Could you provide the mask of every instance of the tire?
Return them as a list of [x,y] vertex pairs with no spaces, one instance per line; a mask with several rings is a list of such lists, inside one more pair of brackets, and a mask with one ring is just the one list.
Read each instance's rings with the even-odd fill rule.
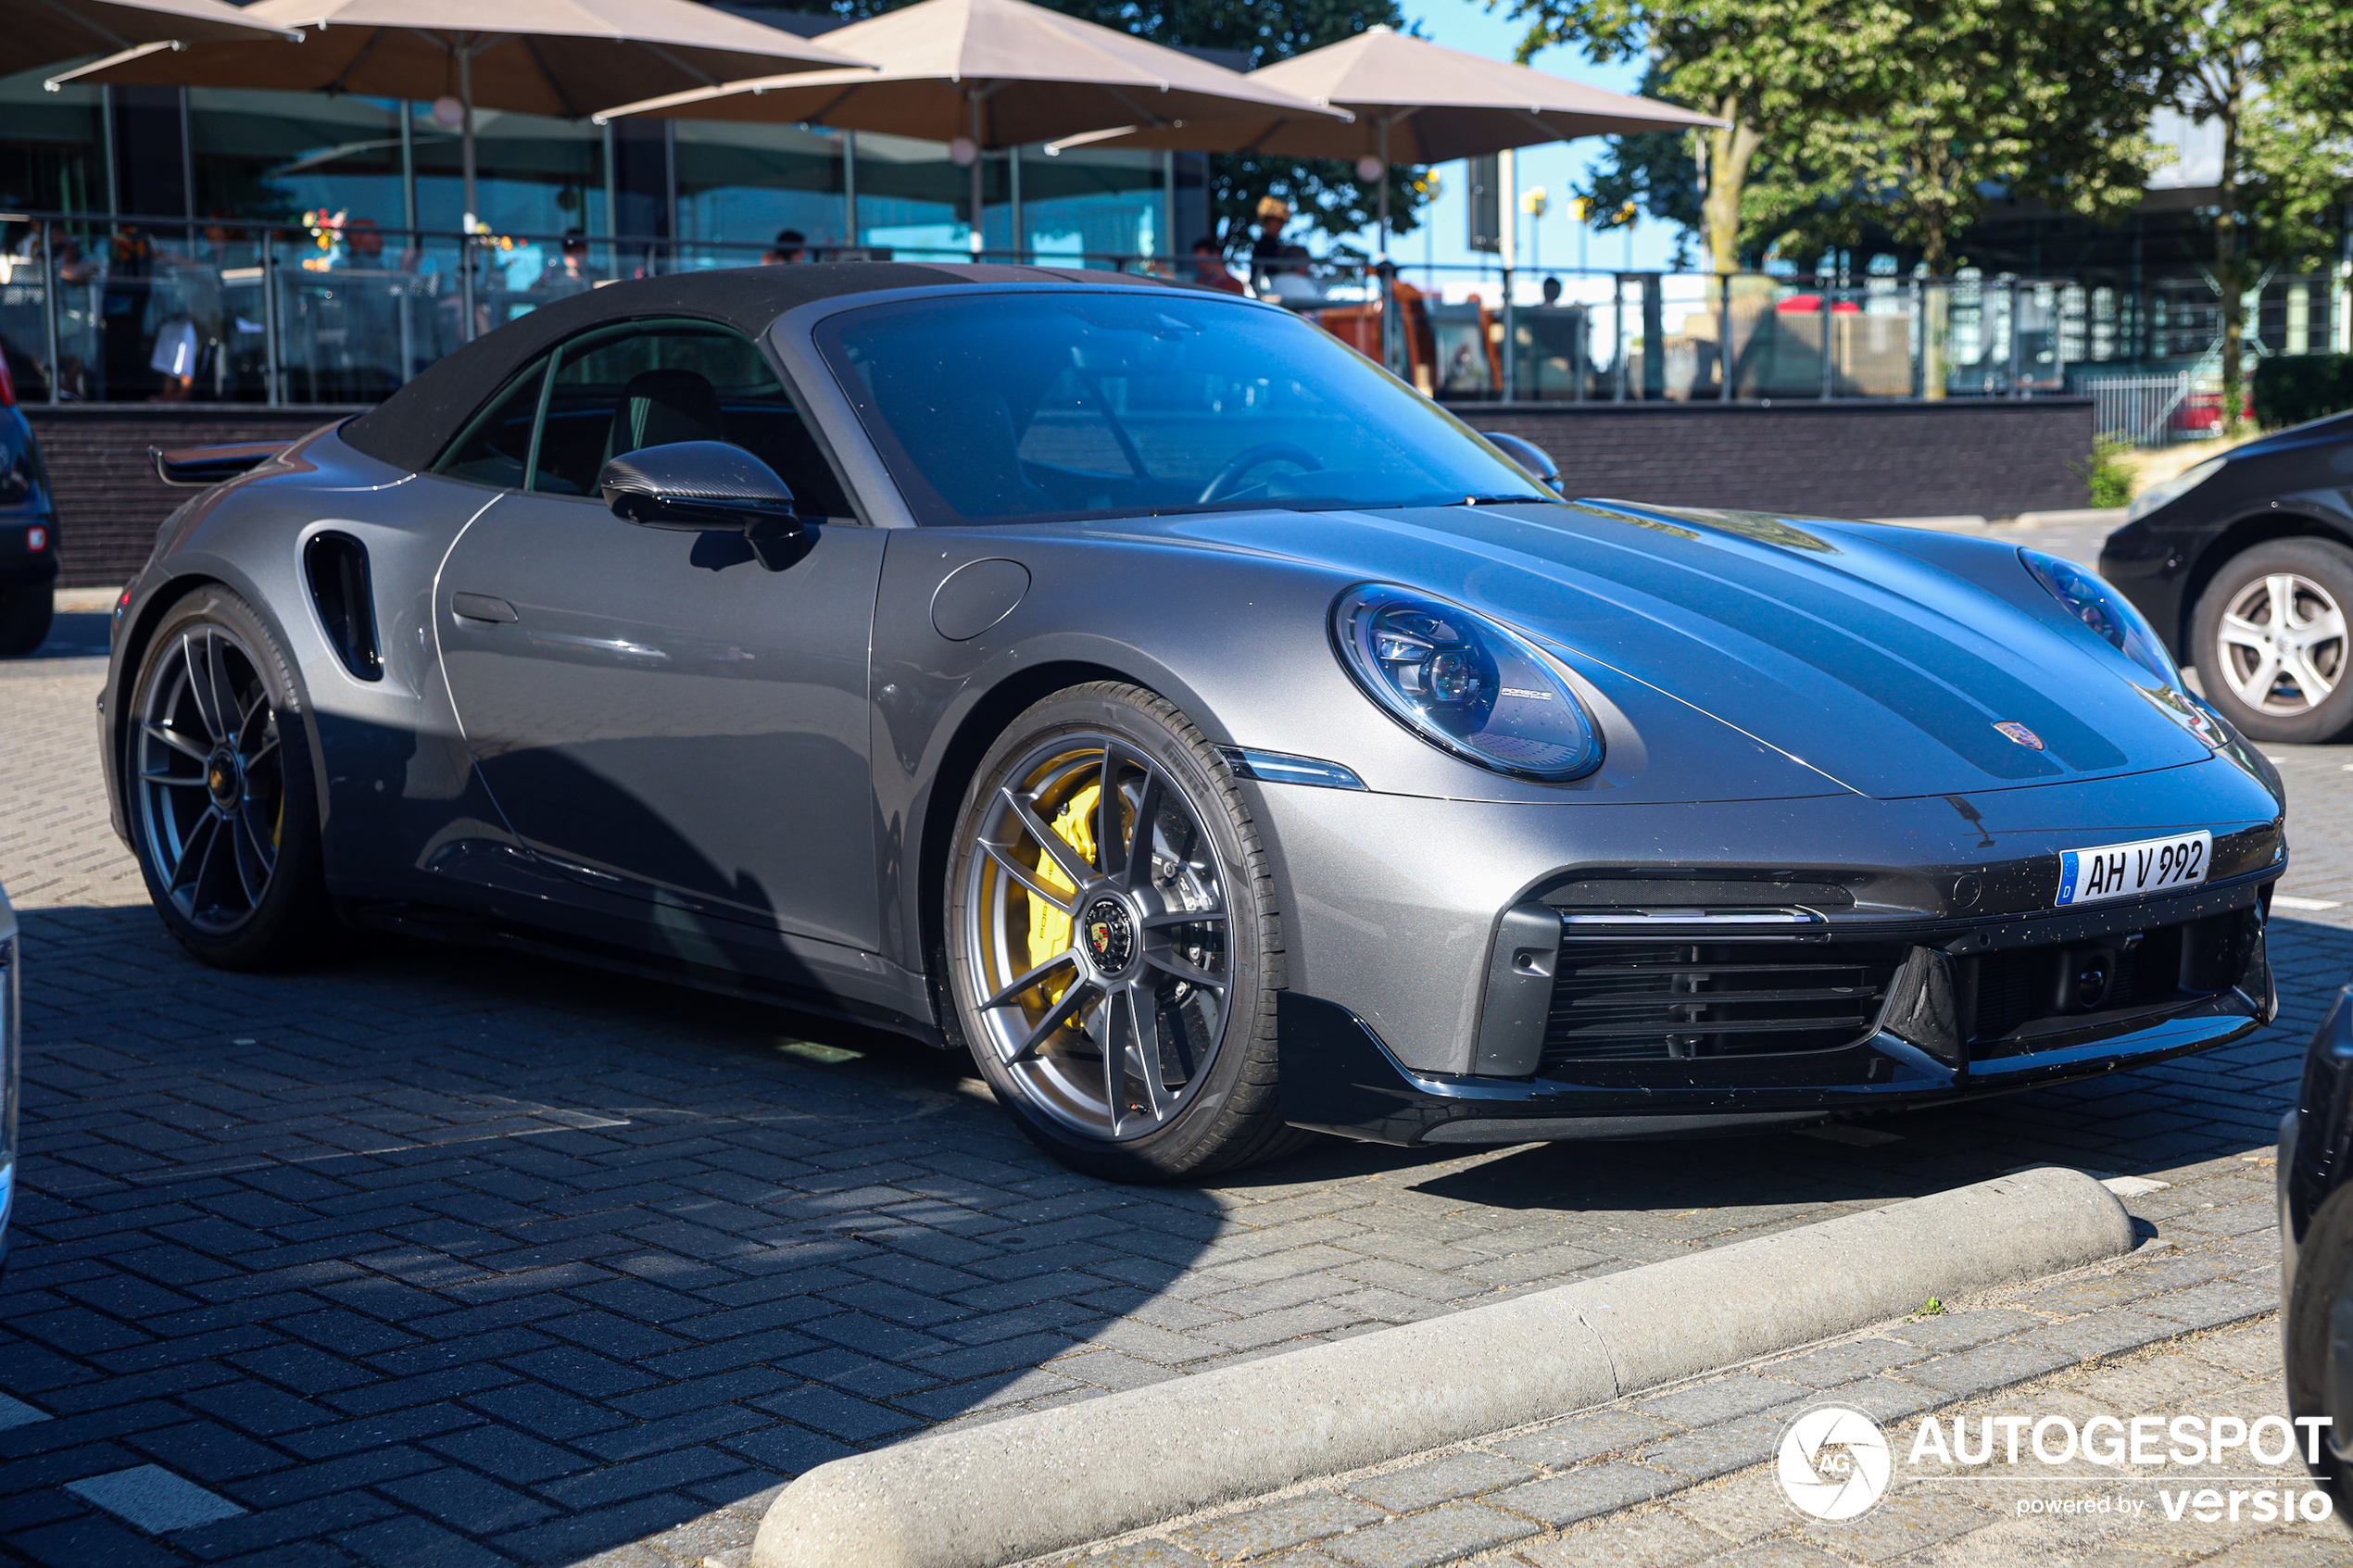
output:
[[226,970],[255,971],[283,967],[317,956],[336,922],[324,884],[315,780],[302,704],[290,660],[274,634],[245,599],[214,584],[195,590],[167,610],[143,657],[131,694],[122,759],[122,785],[134,849],[152,900],[171,935],[200,961]]
[[2193,621],[2193,652],[2205,695],[2244,735],[2259,742],[2318,744],[2353,738],[2353,634],[2348,634],[2348,619],[2353,617],[2353,550],[2329,540],[2295,536],[2255,546],[2226,561],[2200,597]]
[[35,585],[0,588],[0,658],[21,657],[34,652],[46,641],[53,619],[54,595],[47,583]]
[[[2322,1203],[2309,1223],[2297,1265],[2293,1296],[2283,1313],[2283,1344],[2286,1399],[2292,1417],[2334,1416],[2334,1431],[2344,1432],[2347,1452],[2353,1455],[2353,1411],[2334,1396],[2353,1383],[2353,1370],[2331,1366],[2334,1320],[2342,1314],[2353,1321],[2353,1185],[2339,1188]],[[2335,1457],[2329,1441],[2323,1440],[2317,1461],[2305,1458],[2311,1474],[2334,1495],[2341,1510],[2348,1500],[2348,1465]]]
[[[943,897],[952,1026],[1004,1108],[1033,1139],[1069,1166],[1115,1181],[1162,1184],[1273,1159],[1310,1140],[1279,1118],[1276,1002],[1286,974],[1270,875],[1250,812],[1224,759],[1176,707],[1140,687],[1103,682],[1057,692],[1022,713],[984,755],[959,812]],[[1139,812],[1153,823],[1148,855],[1134,855]],[[1121,805],[1114,814],[1100,810],[1106,773]]]

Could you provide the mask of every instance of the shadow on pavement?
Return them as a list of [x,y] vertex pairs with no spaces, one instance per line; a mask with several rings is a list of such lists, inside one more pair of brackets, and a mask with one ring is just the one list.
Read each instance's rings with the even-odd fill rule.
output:
[[[2117,1078],[1808,1135],[1436,1152],[1323,1141],[1290,1160],[1197,1188],[1124,1188],[1068,1173],[1019,1136],[960,1061],[895,1037],[542,960],[361,936],[339,963],[292,975],[229,976],[186,960],[145,908],[28,910],[23,1195],[1,1309],[0,1389],[39,1413],[0,1432],[0,1541],[39,1563],[207,1561],[307,1542],[377,1562],[572,1562],[661,1533],[689,1562],[731,1544],[703,1516],[750,1502],[812,1463],[930,1428],[1087,1398],[1754,1235],[2048,1160],[2124,1173],[2233,1157],[2268,1146],[2327,993],[2353,973],[2353,932],[2283,921],[2273,926],[2283,1021],[2237,1046]],[[157,1538],[139,1536],[61,1489],[69,1480],[158,1463],[247,1512]]]

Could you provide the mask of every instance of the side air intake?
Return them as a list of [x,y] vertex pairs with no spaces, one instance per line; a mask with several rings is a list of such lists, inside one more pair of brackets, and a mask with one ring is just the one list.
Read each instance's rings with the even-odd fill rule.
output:
[[307,580],[322,625],[342,663],[357,678],[373,682],[382,677],[367,551],[362,542],[346,533],[326,531],[311,537],[305,549],[304,561]]

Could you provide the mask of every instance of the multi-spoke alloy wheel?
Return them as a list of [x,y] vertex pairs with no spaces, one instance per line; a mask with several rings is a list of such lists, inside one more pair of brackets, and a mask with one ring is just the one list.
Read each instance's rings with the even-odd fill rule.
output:
[[2199,603],[2196,659],[2208,697],[2251,738],[2260,741],[2317,742],[2336,739],[2353,726],[2352,637],[2348,637],[2347,610],[2353,604],[2353,552],[2319,539],[2285,538],[2260,544],[2226,562]]
[[276,865],[284,825],[283,759],[279,722],[253,654],[222,627],[200,624],[182,630],[163,651],[143,693],[132,746],[139,825],[151,862],[162,871],[167,896],[182,916],[201,932],[222,935],[246,922],[262,904]]
[[123,731],[123,780],[135,844],[151,895],[176,936],[206,960],[239,969],[283,961],[309,948],[326,921],[316,845],[316,822],[300,718],[292,709],[286,661],[248,606],[222,590],[201,590],[168,613],[145,655]]
[[1068,1158],[1150,1180],[1264,1157],[1292,1140],[1273,1116],[1271,1003],[1261,859],[1241,804],[1206,742],[1164,702],[1132,687],[1093,686],[1058,695],[1023,717],[986,760],[961,819],[949,901],[950,962],[961,1022],[982,1070],[1041,1140]]
[[2241,700],[2254,709],[2282,717],[2299,717],[2322,704],[2345,674],[2347,620],[2344,610],[2321,584],[2294,572],[2272,572],[2246,584],[2222,616],[2219,635],[2222,676]]

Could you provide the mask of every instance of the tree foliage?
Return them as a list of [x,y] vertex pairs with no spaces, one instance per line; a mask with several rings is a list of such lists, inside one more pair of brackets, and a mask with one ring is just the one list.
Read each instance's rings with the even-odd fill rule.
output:
[[[1720,0],[1514,0],[1515,15],[1530,20],[1522,56],[1550,43],[1578,43],[1597,61],[1647,53],[1653,63],[1645,91],[1717,114],[1729,129],[1678,138],[1620,138],[1593,194],[1639,193],[1648,211],[1700,231],[1715,269],[1727,271],[1778,244],[1784,252],[1814,256],[1876,229],[1919,251],[1934,271],[1950,266],[1954,241],[1999,196],[2024,196],[2099,218],[2120,217],[2136,199],[2158,151],[2145,135],[2147,118],[2179,75],[2170,52],[2192,0],[1769,0],[1761,7]],[[1696,187],[1698,222],[1687,217]]]
[[[1038,0],[1051,8],[1162,44],[1232,51],[1245,56],[1252,69],[1352,38],[1376,25],[1404,26],[1396,0]],[[1293,159],[1251,155],[1214,155],[1208,159],[1211,217],[1220,241],[1230,249],[1247,245],[1258,202],[1270,194],[1286,199],[1300,219],[1328,237],[1350,234],[1375,221],[1379,200],[1378,183],[1358,181],[1351,164],[1336,160]],[[1398,234],[1413,232],[1426,197],[1412,170],[1401,168],[1390,172],[1391,226]],[[834,0],[835,14],[860,17],[897,8],[914,0]],[[1189,246],[1193,236],[1177,236],[1176,244]]]

